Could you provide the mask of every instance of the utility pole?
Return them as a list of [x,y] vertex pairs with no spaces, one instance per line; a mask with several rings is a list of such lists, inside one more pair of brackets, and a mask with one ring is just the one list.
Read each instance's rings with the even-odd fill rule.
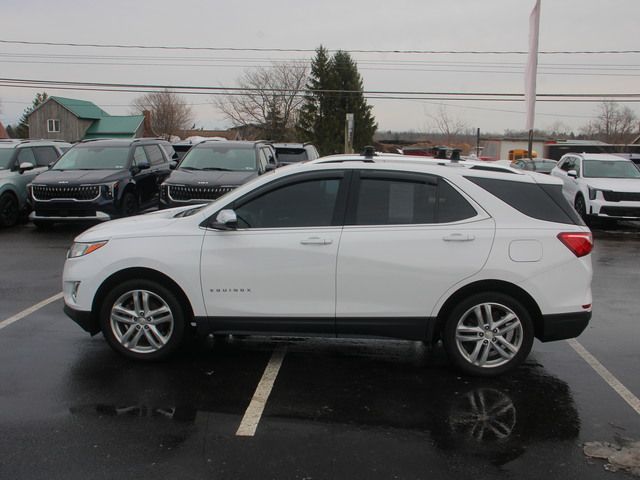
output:
[[345,130],[344,153],[350,154],[353,153],[353,148],[354,126],[354,113],[346,113]]

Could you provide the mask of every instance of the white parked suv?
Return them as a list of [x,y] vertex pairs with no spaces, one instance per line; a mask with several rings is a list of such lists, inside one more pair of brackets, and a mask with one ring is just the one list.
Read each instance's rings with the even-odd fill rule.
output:
[[452,362],[468,374],[495,375],[512,369],[526,359],[535,337],[545,341],[575,337],[585,329],[591,316],[591,232],[563,197],[559,180],[508,168],[486,171],[469,164],[419,162],[415,157],[351,156],[326,157],[304,164],[295,164],[257,178],[205,206],[177,208],[101,224],[77,236],[68,254],[63,277],[65,312],[92,335],[101,331],[113,349],[133,359],[152,360],[166,357],[179,347],[189,327],[202,334],[317,335],[332,337],[395,338],[433,342],[441,340]]
[[640,219],[640,169],[630,160],[613,154],[597,154],[587,153],[577,154],[571,153],[563,156],[551,173],[555,177],[560,178],[563,182],[563,192],[568,201],[574,205],[576,209],[585,220],[596,217],[618,219]]

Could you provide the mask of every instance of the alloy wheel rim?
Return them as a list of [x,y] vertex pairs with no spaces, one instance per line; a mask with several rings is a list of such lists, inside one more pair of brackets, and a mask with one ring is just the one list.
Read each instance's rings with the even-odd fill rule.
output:
[[131,290],[120,296],[114,303],[110,312],[110,327],[117,341],[126,349],[135,353],[146,354],[155,352],[162,349],[169,341],[173,333],[174,325],[174,318],[171,310],[166,301],[156,294],[147,290]]
[[456,345],[459,352],[468,363],[483,368],[495,368],[504,365],[512,360],[520,350],[523,343],[524,333],[522,324],[515,312],[505,305],[494,303],[484,303],[473,306],[460,317],[456,327]]

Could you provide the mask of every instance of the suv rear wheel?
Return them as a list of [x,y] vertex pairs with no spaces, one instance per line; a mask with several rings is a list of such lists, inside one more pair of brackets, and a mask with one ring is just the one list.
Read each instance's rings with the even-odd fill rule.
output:
[[106,295],[100,313],[100,323],[103,334],[112,348],[130,358],[141,360],[157,360],[167,357],[180,347],[184,336],[185,326],[184,312],[175,294],[155,281],[144,279],[133,279],[118,285]]
[[443,341],[446,352],[453,363],[466,373],[478,376],[492,376],[504,373],[517,367],[530,352],[534,337],[533,323],[526,309],[514,298],[498,292],[488,292],[474,295],[458,304],[446,319],[443,332]]

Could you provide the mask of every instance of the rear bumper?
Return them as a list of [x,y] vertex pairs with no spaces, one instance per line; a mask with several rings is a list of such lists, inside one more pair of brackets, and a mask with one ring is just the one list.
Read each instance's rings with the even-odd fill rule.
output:
[[75,322],[84,330],[93,335],[94,335],[100,332],[100,327],[98,319],[95,317],[91,311],[83,311],[74,309],[65,304],[64,309],[64,313],[68,316]]
[[538,333],[537,337],[540,341],[545,342],[574,338],[580,335],[586,328],[592,316],[592,312],[578,312],[562,314],[544,315],[542,317],[541,331]]

